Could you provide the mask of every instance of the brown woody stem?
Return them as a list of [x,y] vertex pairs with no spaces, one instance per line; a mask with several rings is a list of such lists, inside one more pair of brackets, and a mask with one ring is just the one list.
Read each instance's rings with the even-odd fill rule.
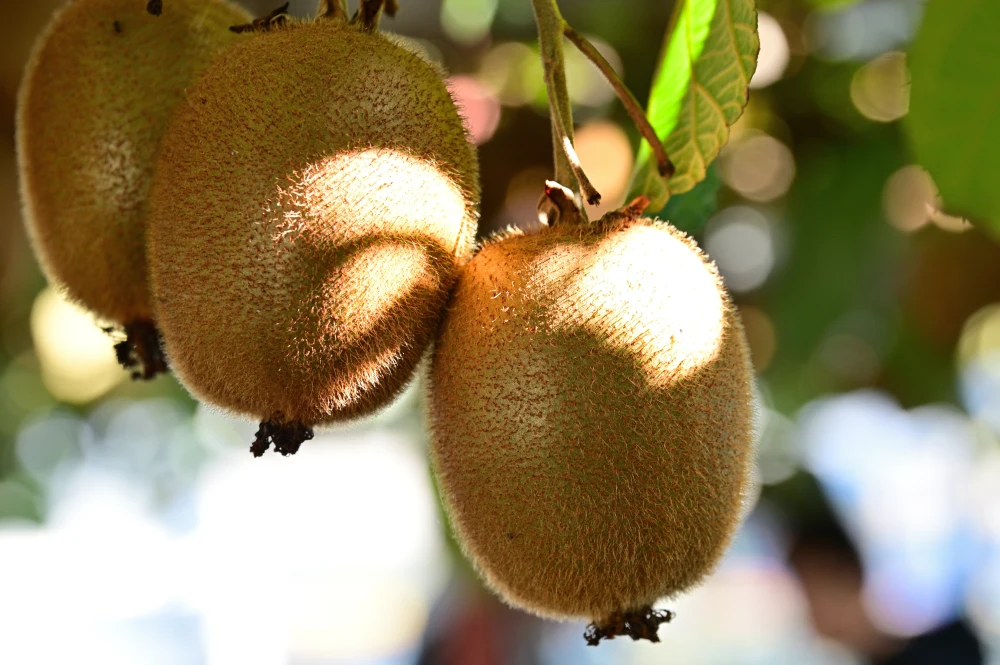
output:
[[646,114],[638,101],[611,65],[590,41],[565,23],[562,32],[600,71],[615,91],[643,138],[648,142],[656,159],[660,175],[670,177],[674,174],[675,168],[655,130],[650,123]]

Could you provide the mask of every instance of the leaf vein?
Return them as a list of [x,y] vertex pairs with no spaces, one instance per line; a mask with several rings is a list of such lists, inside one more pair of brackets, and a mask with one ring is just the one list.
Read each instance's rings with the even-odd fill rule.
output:
[[739,43],[736,36],[735,27],[736,22],[733,13],[731,0],[721,0],[725,3],[726,9],[726,16],[730,34],[733,50],[737,56],[736,60],[739,66],[742,77],[744,81],[748,81],[749,77],[742,59],[739,47]]

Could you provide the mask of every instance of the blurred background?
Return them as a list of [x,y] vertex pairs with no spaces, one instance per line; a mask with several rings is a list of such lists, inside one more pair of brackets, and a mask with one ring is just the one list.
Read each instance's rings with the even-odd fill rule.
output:
[[[247,449],[256,427],[199,406],[169,376],[147,384],[129,382],[95,321],[45,284],[26,241],[20,216],[13,134],[16,93],[29,47],[59,1],[35,0],[4,4],[7,37],[0,42],[0,302],[0,662],[18,665],[95,661],[107,665],[391,665],[708,664],[1000,663],[1000,245],[962,221],[940,213],[933,180],[909,156],[901,123],[909,108],[905,48],[921,23],[921,0],[759,0],[761,53],[747,110],[704,185],[670,203],[663,215],[693,234],[718,264],[742,312],[757,372],[761,413],[757,500],[719,571],[705,585],[663,605],[678,612],[657,645],[620,640],[586,648],[582,624],[545,622],[506,608],[481,588],[447,533],[427,469],[419,385],[375,419],[321,434],[295,457],[252,459]],[[532,228],[542,181],[552,173],[549,128],[529,0],[401,0],[399,14],[384,27],[418,39],[445,66],[481,152],[483,188],[481,235],[512,225]],[[622,203],[638,136],[598,72],[568,46],[568,72],[582,162],[610,208]],[[672,5],[669,0],[563,0],[563,13],[614,64],[639,99],[645,101]],[[316,9],[313,0],[292,0],[290,13],[304,16]],[[264,16],[278,0],[253,0],[251,10]]]

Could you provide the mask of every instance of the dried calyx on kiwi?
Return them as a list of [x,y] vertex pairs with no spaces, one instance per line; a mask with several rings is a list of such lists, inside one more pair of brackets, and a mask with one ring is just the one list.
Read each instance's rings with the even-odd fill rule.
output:
[[227,27],[248,20],[247,12],[224,0],[171,0],[169,11],[160,16],[150,15],[143,3],[132,0],[73,0],[56,13],[37,42],[27,66],[19,96],[16,132],[22,196],[27,227],[36,253],[48,279],[63,288],[69,297],[116,326],[116,354],[135,378],[149,379],[167,368],[160,348],[147,278],[144,231],[148,215],[148,197],[157,155],[170,117],[183,99],[186,88],[220,52],[239,40]]
[[152,322],[144,320],[126,324],[123,331],[113,327],[104,328],[104,332],[116,339],[114,346],[117,361],[122,368],[131,371],[131,375],[134,380],[151,380],[159,374],[168,372],[168,367],[158,330]]
[[223,54],[190,89],[165,139],[152,199],[148,249],[157,318],[176,376],[199,399],[263,423],[252,451],[261,455],[272,443],[281,453],[293,453],[317,425],[362,417],[388,404],[409,383],[437,328],[449,292],[474,243],[479,195],[477,155],[438,68],[379,32],[368,17],[378,18],[382,4],[366,0],[352,21],[339,3],[325,3],[316,21],[269,18],[245,40]]

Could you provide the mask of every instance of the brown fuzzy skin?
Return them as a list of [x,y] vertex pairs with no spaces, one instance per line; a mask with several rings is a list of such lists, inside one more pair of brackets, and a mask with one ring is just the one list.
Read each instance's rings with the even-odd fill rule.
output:
[[281,27],[227,51],[192,89],[167,138],[153,195],[148,247],[157,314],[172,365],[181,380],[199,399],[263,421],[279,413],[281,422],[315,424],[351,419],[386,405],[407,384],[439,325],[448,293],[474,243],[479,194],[477,156],[440,74],[433,66],[384,37],[330,20]]
[[668,224],[642,219],[602,221],[589,226],[557,225],[530,237],[514,233],[488,243],[462,272],[438,339],[430,370],[429,405],[433,462],[444,502],[460,541],[488,584],[513,605],[553,618],[581,617],[597,621],[642,608],[698,583],[717,563],[737,527],[752,465],[752,372],[741,323],[720,282],[717,272],[692,241]]
[[18,153],[25,217],[35,250],[50,281],[62,285],[71,297],[104,318],[122,324],[151,319],[153,312],[147,281],[144,242],[147,200],[156,157],[171,114],[182,100],[186,88],[220,51],[241,38],[227,29],[232,25],[250,20],[248,13],[234,5],[220,0],[172,0],[163,16],[151,16],[140,0],[74,0],[56,14],[37,43],[27,67],[20,92],[17,120]]

